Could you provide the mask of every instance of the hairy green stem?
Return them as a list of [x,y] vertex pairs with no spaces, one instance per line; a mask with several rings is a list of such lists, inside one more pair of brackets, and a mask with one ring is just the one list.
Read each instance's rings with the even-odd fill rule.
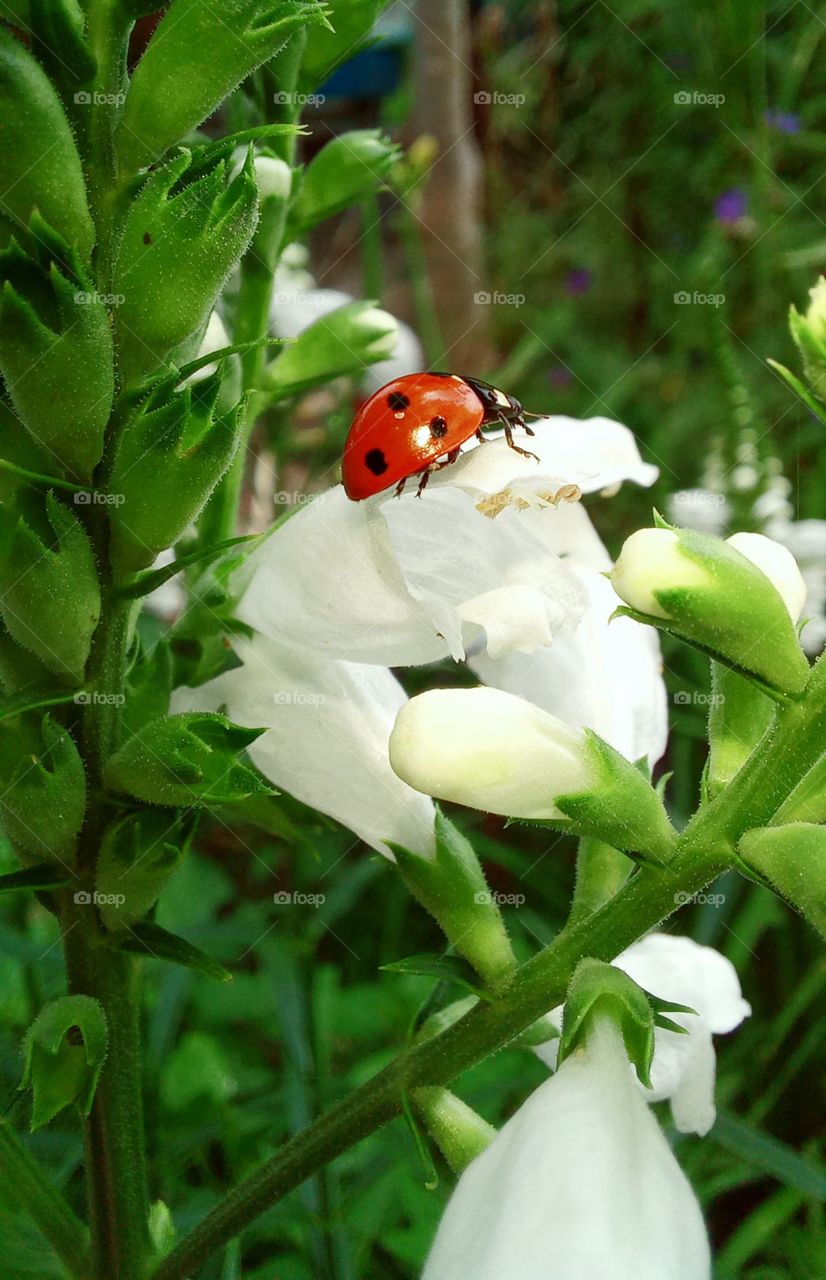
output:
[[632,862],[625,854],[602,841],[584,836],[580,841],[577,853],[575,889],[568,921],[569,925],[575,924],[608,901],[622,886],[633,868]]
[[0,1180],[5,1190],[31,1218],[47,1240],[72,1276],[83,1277],[88,1274],[89,1243],[87,1230],[35,1160],[5,1117],[0,1117]]

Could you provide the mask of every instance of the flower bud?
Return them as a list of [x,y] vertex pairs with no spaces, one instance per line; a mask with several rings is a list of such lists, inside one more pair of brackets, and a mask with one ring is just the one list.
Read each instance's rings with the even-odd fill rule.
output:
[[0,506],[0,614],[9,633],[18,644],[31,651],[49,671],[80,683],[100,613],[100,589],[92,547],[86,532],[74,514],[49,492],[42,500],[38,495],[25,509]]
[[459,1173],[489,1145],[496,1135],[496,1129],[453,1093],[443,1087],[425,1086],[414,1090],[413,1098],[416,1108],[425,1120],[429,1131],[453,1172]]
[[398,323],[390,314],[365,301],[354,301],[325,314],[301,332],[296,341],[282,351],[266,368],[262,385],[269,402],[276,402],[298,394],[321,382],[325,382],[341,376],[361,374],[366,365],[388,358],[394,352],[398,336]]
[[616,848],[666,858],[675,839],[660,799],[641,772],[595,734],[571,729],[560,720],[523,699],[496,689],[481,688],[466,690],[432,690],[409,700],[399,713],[388,747],[394,772],[415,789],[442,799],[515,818],[549,821],[551,825],[603,839]]
[[58,461],[71,476],[87,482],[103,451],[103,440],[114,393],[112,338],[106,307],[91,288],[71,249],[35,214],[31,221],[34,246],[29,254],[13,239],[0,257],[0,368],[16,412],[37,443],[49,451],[52,467]]
[[276,0],[223,0],[219,20],[198,0],[172,0],[134,72],[116,136],[121,168],[128,175],[151,163],[208,117],[236,86],[283,47],[293,31],[319,24],[329,26],[324,7],[313,3],[280,3]]
[[625,543],[611,575],[615,590],[630,608],[619,611],[669,631],[733,668],[784,694],[801,693],[809,671],[790,613],[800,597],[799,572],[788,552],[758,535],[747,535],[740,546],[690,530],[661,527],[637,531]]
[[34,209],[88,260],[91,255],[95,234],[89,211],[79,155],[58,95],[40,64],[28,49],[4,28],[0,28],[0,118],[3,122],[3,141],[0,150],[0,245],[7,240],[2,228],[10,223],[18,230],[28,227]]
[[303,236],[316,224],[342,211],[375,191],[399,155],[399,148],[377,130],[366,129],[352,131],[333,138],[318,152],[305,169],[298,192],[290,210],[288,233],[292,238]]
[[0,733],[0,823],[20,854],[35,862],[58,861],[64,864],[73,860],[76,840],[85,816],[86,790],[84,767],[71,735],[46,715],[38,725],[33,714],[16,723],[12,731],[4,724]]
[[47,1123],[68,1105],[74,1103],[82,1115],[88,1117],[107,1050],[107,1026],[103,1008],[97,1000],[85,995],[64,996],[45,1006],[27,1032],[23,1045],[24,1071],[20,1089],[32,1087],[34,1098],[31,1126],[33,1130]]
[[126,386],[134,386],[154,371],[171,351],[206,324],[216,298],[229,273],[250,242],[257,220],[257,191],[251,155],[237,176],[227,183],[227,160],[221,160],[199,173],[188,150],[182,149],[177,156],[151,174],[129,210],[114,269],[113,289],[120,301],[115,313],[121,356],[121,374]]
[[117,576],[138,571],[152,563],[159,553],[174,543],[197,516],[237,452],[244,424],[244,402],[231,413],[219,417],[215,407],[221,384],[221,372],[170,393],[167,386],[140,403],[119,436],[108,487],[118,502],[112,507],[110,557]]
[[767,881],[779,893],[826,938],[826,879],[823,874],[826,863],[826,827],[808,822],[799,821],[748,831],[741,840],[738,849],[739,858],[759,879]]
[[826,280],[822,275],[809,293],[810,302],[805,315],[801,315],[793,305],[790,309],[789,324],[791,333],[801,355],[807,380],[821,399],[826,398]]

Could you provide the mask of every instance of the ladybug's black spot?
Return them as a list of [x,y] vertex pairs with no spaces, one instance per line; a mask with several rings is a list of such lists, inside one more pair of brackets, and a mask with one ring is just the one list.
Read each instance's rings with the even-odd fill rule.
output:
[[403,393],[397,391],[390,393],[387,397],[387,402],[390,409],[394,411],[403,411],[410,407],[410,399]]
[[143,232],[143,243],[148,245],[148,244],[152,243],[151,237],[148,232]]
[[429,425],[431,434],[435,438],[440,438],[446,436],[448,429],[448,425],[446,419],[440,415],[432,418]]
[[388,468],[388,464],[384,453],[380,448],[375,448],[368,451],[365,456],[365,463],[368,469],[373,475],[378,476],[382,475]]

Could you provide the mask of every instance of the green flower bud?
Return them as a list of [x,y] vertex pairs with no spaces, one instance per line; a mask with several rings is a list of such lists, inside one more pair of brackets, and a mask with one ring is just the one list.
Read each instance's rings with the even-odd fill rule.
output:
[[2,779],[2,793],[0,797],[0,823],[19,851],[33,862],[54,861],[73,862],[76,841],[85,816],[86,788],[84,768],[75,744],[68,731],[58,725],[47,715],[38,723],[33,715],[11,726],[5,724],[0,739],[0,775]]
[[289,214],[288,234],[292,239],[300,236],[321,221],[333,216],[377,190],[383,183],[383,179],[400,155],[400,149],[377,130],[356,130],[338,136],[326,144],[310,162],[305,171]]
[[611,575],[615,590],[630,608],[618,611],[679,636],[738,672],[758,679],[764,686],[788,694],[800,694],[810,670],[798,639],[792,615],[801,606],[805,591],[799,570],[789,551],[759,534],[738,535],[726,542],[696,531],[663,527],[637,531],[625,543]]
[[85,995],[72,995],[55,1000],[43,1009],[27,1032],[23,1045],[24,1071],[20,1089],[33,1088],[34,1100],[31,1126],[33,1130],[47,1123],[68,1105],[75,1104],[83,1116],[89,1116],[107,1049],[107,1025],[103,1008],[97,1000]]
[[507,981],[515,972],[516,962],[508,935],[497,904],[489,889],[481,866],[471,844],[451,822],[437,809],[435,825],[436,857],[428,858],[390,843],[401,874],[412,893],[435,918],[456,950],[467,959],[489,986],[494,989]]
[[266,367],[261,389],[270,402],[277,402],[298,394],[318,384],[341,376],[361,374],[367,365],[388,358],[395,350],[398,334],[398,324],[391,315],[367,301],[354,301],[332,311],[311,324]]
[[221,160],[199,173],[188,150],[184,150],[149,176],[128,214],[113,273],[113,292],[121,300],[115,314],[119,343],[122,379],[127,386],[137,385],[159,366],[166,355],[206,325],[216,298],[229,273],[250,242],[257,220],[257,191],[251,153],[238,175],[227,183],[227,161]]
[[151,163],[205,119],[239,83],[282,48],[292,32],[310,25],[328,23],[323,6],[298,0],[223,0],[219,19],[198,0],[175,0],[169,5],[133,75],[116,137],[121,169],[130,174]]
[[59,464],[76,480],[88,481],[103,452],[103,442],[114,393],[112,341],[107,311],[100,298],[91,288],[71,249],[35,214],[30,222],[35,242],[30,255],[13,239],[0,257],[0,368],[13,406],[37,444],[51,456],[50,471]]
[[145,810],[121,820],[109,828],[104,837],[96,869],[96,904],[104,924],[110,930],[126,929],[149,912],[180,862],[186,840],[186,834],[180,821],[170,823],[169,813],[154,810]]
[[150,565],[160,551],[172,545],[201,510],[216,485],[230,465],[240,443],[243,428],[245,403],[223,417],[215,413],[221,382],[221,372],[170,393],[168,385],[144,400],[127,422],[118,440],[108,487],[112,496],[110,556],[116,575],[129,574]]
[[[58,96],[43,69],[33,55],[4,28],[0,28],[0,118],[3,122],[2,143],[0,150],[0,226],[7,221],[18,229],[28,227],[34,209],[88,260],[91,255],[95,234],[88,207],[80,160],[71,131]],[[0,234],[0,243],[8,236]]]
[[43,499],[34,496],[24,512],[0,504],[0,614],[11,637],[33,653],[49,671],[80,684],[100,611],[100,588],[91,544],[78,518],[50,492]]
[[445,1088],[436,1086],[427,1086],[416,1089],[413,1094],[413,1100],[417,1110],[425,1121],[429,1131],[450,1167],[456,1173],[461,1173],[473,1159],[489,1146],[498,1131],[454,1094]]
[[789,324],[791,333],[801,355],[807,380],[821,399],[826,399],[826,279],[821,276],[816,284],[809,292],[810,302],[805,315],[801,315],[793,305],[790,309]]
[[739,859],[760,879],[767,881],[780,894],[826,938],[826,828],[806,822],[792,822],[785,825],[754,829],[743,836],[738,848]]
[[262,730],[241,728],[223,716],[209,713],[184,713],[151,721],[123,745],[108,762],[105,769],[106,783],[112,790],[129,794],[148,803],[170,807],[230,804],[257,794],[271,794],[271,790],[258,773],[240,761],[239,754],[261,734]]

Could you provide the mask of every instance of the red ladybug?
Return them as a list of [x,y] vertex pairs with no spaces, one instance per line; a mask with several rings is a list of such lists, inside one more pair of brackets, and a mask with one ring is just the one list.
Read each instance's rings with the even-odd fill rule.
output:
[[521,426],[529,436],[535,434],[524,422],[524,411],[517,400],[480,379],[436,372],[411,374],[394,379],[372,395],[357,412],[345,442],[342,466],[343,483],[347,497],[359,501],[383,491],[395,484],[400,495],[408,478],[419,475],[417,494],[421,495],[431,473],[457,460],[461,446],[475,435],[481,441],[483,427],[502,426],[509,446],[522,455],[537,457],[513,443],[512,427]]

